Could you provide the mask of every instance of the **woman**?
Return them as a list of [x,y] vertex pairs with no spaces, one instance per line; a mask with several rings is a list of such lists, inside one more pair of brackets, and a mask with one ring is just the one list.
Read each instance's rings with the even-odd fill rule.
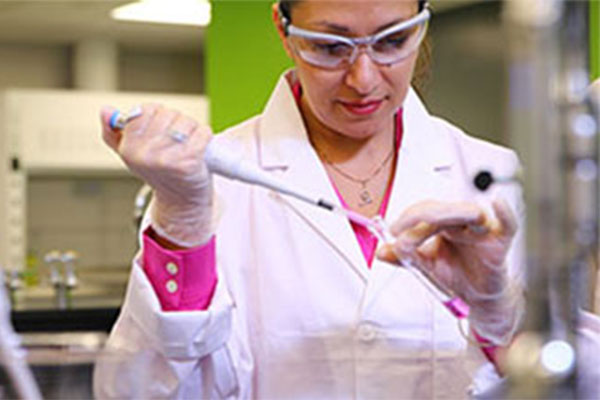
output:
[[[207,127],[199,127],[193,119],[156,105],[144,105],[142,114],[117,133],[108,127],[112,109],[103,110],[104,138],[135,174],[147,181],[156,191],[143,238],[143,250],[134,262],[127,298],[96,373],[97,397],[254,398],[458,398],[499,378],[479,347],[506,345],[516,329],[520,313],[518,284],[520,245],[514,213],[520,213],[518,188],[506,186],[481,195],[470,186],[471,177],[483,166],[500,175],[513,174],[519,164],[511,151],[468,137],[452,125],[429,115],[410,84],[429,13],[423,1],[358,1],[330,2],[303,0],[274,5],[273,18],[285,49],[296,67],[281,78],[262,114],[213,138]],[[199,156],[211,138],[257,163],[261,168],[309,192],[334,200],[368,217],[386,215],[395,243],[374,252],[378,242],[368,232],[340,217],[266,190],[212,176]],[[398,260],[412,260],[462,297],[470,306],[470,333],[461,333],[456,319]]]

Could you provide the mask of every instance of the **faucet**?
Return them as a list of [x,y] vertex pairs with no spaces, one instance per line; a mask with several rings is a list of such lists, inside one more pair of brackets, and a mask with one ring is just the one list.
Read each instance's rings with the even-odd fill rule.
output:
[[59,269],[57,264],[60,262],[61,256],[60,252],[57,250],[53,250],[49,252],[44,256],[44,262],[49,266],[50,270],[50,283],[55,287],[61,283],[62,279],[60,274]]
[[[44,256],[44,260],[50,269],[50,282],[55,290],[55,301],[57,309],[63,310],[71,307],[71,292],[78,284],[78,280],[75,271],[75,262],[78,258],[78,254],[74,251],[70,250],[61,254],[57,249],[49,252]],[[61,263],[63,267],[61,274],[60,267]]]
[[75,271],[75,262],[78,258],[78,254],[72,250],[70,250],[62,254],[61,260],[64,265],[64,283],[67,289],[71,290],[78,286],[78,280]]

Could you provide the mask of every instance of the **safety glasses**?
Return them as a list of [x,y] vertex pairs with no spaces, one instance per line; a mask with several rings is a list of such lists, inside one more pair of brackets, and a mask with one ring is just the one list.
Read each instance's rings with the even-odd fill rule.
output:
[[315,66],[330,69],[342,68],[353,64],[360,53],[361,48],[365,48],[367,53],[375,63],[388,66],[404,59],[416,50],[424,38],[431,13],[427,6],[420,13],[410,19],[401,22],[374,35],[355,38],[303,29],[293,25],[282,15],[282,21],[290,46],[294,52],[306,62]]

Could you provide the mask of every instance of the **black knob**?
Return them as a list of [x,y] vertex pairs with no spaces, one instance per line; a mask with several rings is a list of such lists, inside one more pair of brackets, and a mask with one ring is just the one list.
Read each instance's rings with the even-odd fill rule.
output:
[[488,171],[480,171],[475,177],[473,181],[475,187],[481,191],[486,191],[494,182],[494,178],[492,174]]

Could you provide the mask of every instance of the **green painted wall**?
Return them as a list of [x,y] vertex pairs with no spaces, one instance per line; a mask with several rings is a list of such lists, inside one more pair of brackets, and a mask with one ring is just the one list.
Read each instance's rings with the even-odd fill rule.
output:
[[590,6],[589,10],[590,18],[590,63],[591,79],[595,79],[600,77],[600,0],[590,0]]
[[212,21],[207,30],[206,43],[206,87],[211,106],[211,125],[214,131],[218,132],[261,111],[281,72],[290,67],[292,64],[282,47],[271,17],[271,6],[274,1],[254,0],[212,0]]

